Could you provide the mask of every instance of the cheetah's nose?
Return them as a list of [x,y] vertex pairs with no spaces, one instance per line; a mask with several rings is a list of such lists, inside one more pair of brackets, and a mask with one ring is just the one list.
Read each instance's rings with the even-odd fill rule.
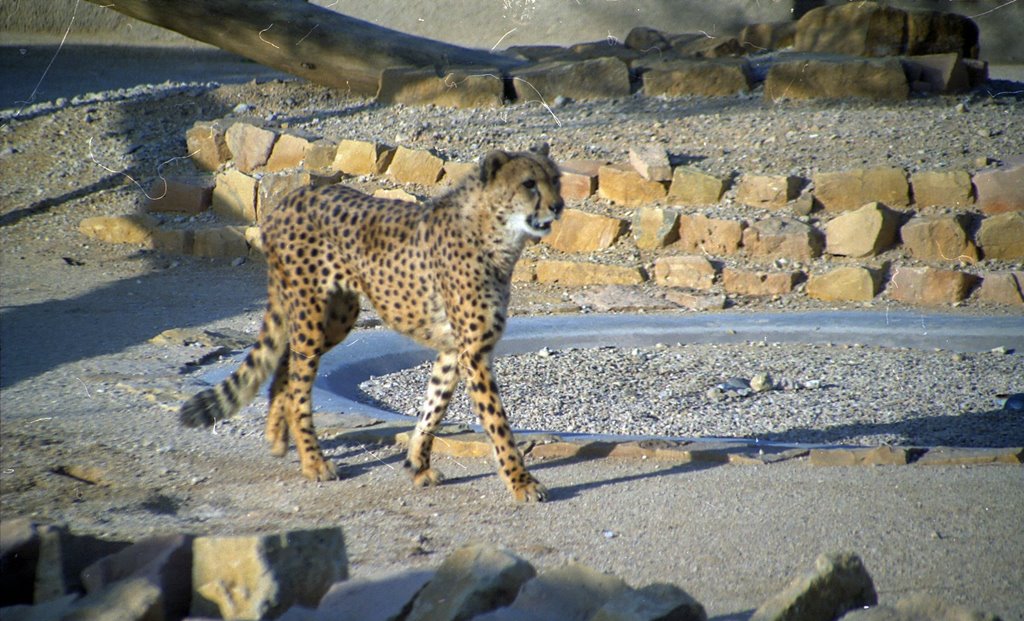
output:
[[560,198],[550,206],[551,211],[555,214],[556,218],[561,214],[564,208],[564,201]]

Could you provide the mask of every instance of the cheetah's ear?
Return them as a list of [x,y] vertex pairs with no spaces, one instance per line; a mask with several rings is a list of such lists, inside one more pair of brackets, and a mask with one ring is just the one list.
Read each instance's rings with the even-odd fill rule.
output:
[[498,170],[511,159],[509,155],[502,151],[496,150],[490,152],[485,155],[482,161],[480,174],[483,182],[487,183],[493,180],[497,174]]
[[540,142],[534,144],[529,147],[529,151],[541,155],[545,157],[549,156],[549,147],[548,143],[544,142]]

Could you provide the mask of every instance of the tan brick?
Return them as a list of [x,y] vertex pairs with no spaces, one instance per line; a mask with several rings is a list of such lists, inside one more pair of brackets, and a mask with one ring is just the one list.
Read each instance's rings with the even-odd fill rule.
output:
[[861,257],[876,255],[893,245],[897,238],[899,219],[897,214],[879,203],[870,203],[857,210],[841,214],[826,224],[824,228],[826,240],[826,252],[835,255]]
[[742,241],[743,231],[747,225],[745,221],[712,219],[700,214],[688,215],[684,214],[679,217],[679,238],[678,247],[687,252],[698,252],[714,256],[735,254],[738,250]]
[[535,264],[536,278],[538,282],[547,283],[556,283],[566,286],[578,286],[610,284],[624,285],[639,284],[645,281],[643,271],[636,267],[609,265],[596,263],[553,260],[540,260]]
[[920,92],[949,94],[963,92],[969,90],[971,86],[969,73],[960,55],[956,53],[947,53],[904,57],[902,60],[913,90]]
[[1014,211],[986,217],[982,222],[976,234],[976,240],[981,249],[983,256],[987,259],[1003,259],[1012,260],[1024,257],[1024,212]]
[[209,171],[215,171],[231,159],[231,152],[226,143],[225,135],[227,127],[223,119],[214,121],[198,121],[186,133],[186,143],[188,154],[199,169]]
[[950,304],[961,301],[966,298],[977,281],[978,277],[958,271],[933,268],[929,267],[915,268],[897,265],[893,270],[887,290],[890,297],[896,300],[915,305],[935,305]]
[[898,58],[866,59],[818,59],[782,62],[772,65],[764,83],[764,99],[769,102],[790,99],[841,99],[854,98],[885,101],[900,101],[908,99],[909,85],[901,63]]
[[629,69],[624,61],[614,58],[597,58],[583,61],[548,61],[512,71],[513,85],[519,102],[539,102],[550,105],[556,97],[562,96],[575,100],[602,99],[621,97],[628,97],[630,93]]
[[559,220],[553,223],[551,233],[543,239],[543,243],[563,252],[573,253],[594,251],[611,247],[627,227],[627,222],[622,219],[587,213],[576,209],[566,209]]
[[331,166],[334,170],[353,175],[383,174],[388,168],[395,153],[395,149],[379,143],[351,140],[342,140],[337,147],[336,154]]
[[808,462],[814,466],[851,466],[874,465],[905,465],[909,462],[910,454],[909,449],[897,447],[882,446],[875,448],[811,449]]
[[132,214],[111,216],[97,216],[84,219],[79,223],[79,231],[88,237],[109,243],[122,244],[134,244],[151,245],[154,232],[157,228],[157,220],[148,214],[136,213]]
[[246,226],[225,226],[195,230],[192,255],[202,257],[232,257],[247,256],[249,252],[249,246],[246,240]]
[[826,211],[833,212],[857,209],[869,202],[878,202],[895,209],[907,207],[909,203],[909,187],[904,170],[896,168],[876,168],[874,169],[857,169],[840,172],[819,173],[813,177],[815,187],[814,196],[823,206]]
[[740,270],[726,267],[722,272],[722,285],[728,293],[756,296],[780,295],[790,293],[793,289],[803,278],[803,273],[798,271],[771,272]]
[[225,138],[228,147],[231,152],[235,167],[241,172],[248,173],[266,164],[279,135],[271,131],[245,122],[236,122],[226,131]]
[[427,151],[410,149],[399,146],[396,151],[387,170],[387,176],[399,183],[413,183],[426,186],[436,184],[441,178],[444,168],[444,160]]
[[282,134],[275,142],[265,167],[267,171],[274,172],[297,168],[303,164],[307,153],[311,146],[308,139],[290,134]]
[[190,214],[197,214],[209,208],[211,204],[214,184],[214,178],[210,176],[191,176],[187,177],[167,177],[154,181],[149,191],[145,207],[146,211],[171,212]]
[[573,159],[562,162],[560,168],[562,174],[561,181],[561,189],[563,198],[568,201],[581,201],[587,199],[597,191],[599,168],[607,163],[599,160]]
[[668,199],[687,205],[709,205],[718,203],[725,191],[728,184],[727,180],[692,168],[680,166],[674,169],[672,182],[668,194]]
[[807,260],[821,256],[824,242],[822,233],[812,226],[791,218],[770,218],[753,223],[744,230],[742,236],[742,244],[749,255],[758,257],[783,258],[794,260]]
[[654,265],[654,282],[660,286],[673,287],[685,287],[693,289],[706,290],[712,288],[718,271],[709,260],[701,256],[670,256],[657,258]]
[[803,182],[801,178],[795,176],[775,175],[743,175],[738,182],[736,200],[746,206],[773,209],[784,207],[790,201],[798,197]]
[[1024,290],[1024,272],[1004,271],[1006,272],[985,272],[982,276],[982,281],[977,292],[977,299],[983,302],[1011,306],[1024,306],[1024,298],[1022,294]]
[[258,181],[254,178],[238,170],[232,169],[217,175],[212,197],[212,207],[215,213],[224,218],[249,222],[257,222],[257,212],[256,208]]
[[747,53],[754,53],[781,49],[786,47],[790,47],[795,44],[796,21],[782,21],[750,24],[742,28],[738,37],[739,43]]
[[677,210],[648,207],[644,207],[637,210],[633,218],[631,228],[636,246],[643,250],[648,250],[662,248],[678,240],[679,236],[678,226],[680,214]]
[[965,208],[970,206],[974,203],[971,176],[965,171],[958,170],[954,171],[922,171],[911,174],[911,186],[916,207],[943,206]]
[[819,7],[807,12],[797,21],[794,45],[798,52],[818,52],[856,56],[897,56],[904,52],[902,47],[906,34],[906,12],[899,9],[874,3]]
[[395,200],[399,200],[412,203],[418,203],[419,201],[416,196],[399,188],[393,189],[379,189],[373,192],[372,196],[379,198],[383,198]]
[[312,140],[305,152],[305,169],[315,172],[323,172],[332,168],[332,165],[336,157],[338,145],[332,141],[324,139]]
[[644,95],[653,96],[682,97],[688,96],[707,97],[726,97],[751,91],[753,83],[749,64],[743,59],[698,60],[680,59],[644,63],[642,75]]
[[664,199],[666,195],[666,188],[663,183],[644,179],[641,175],[630,167],[623,165],[607,165],[599,167],[598,195],[623,206],[634,207],[650,204]]
[[962,216],[916,216],[900,228],[900,236],[904,247],[911,257],[922,260],[965,262],[973,262],[978,260],[979,256],[978,250],[966,231],[966,219]]
[[1002,168],[982,171],[975,174],[973,180],[976,191],[978,208],[986,215],[994,215],[1014,211],[1024,211],[1024,161],[1017,161]]
[[303,170],[296,170],[287,172],[269,173],[261,176],[257,190],[257,196],[256,221],[261,222],[269,211],[276,207],[287,194],[302,187],[311,186],[313,182],[311,174]]
[[630,164],[644,179],[652,181],[672,181],[672,169],[666,148],[652,145],[644,145],[629,148],[629,158]]
[[431,104],[444,107],[468,108],[501,107],[504,102],[504,83],[501,72],[495,68],[459,69],[450,71],[443,76],[439,76],[433,67],[423,68],[387,68],[381,72],[377,101],[388,104],[400,103],[410,105],[420,105]]
[[867,268],[856,266],[844,266],[832,270],[827,273],[809,276],[806,288],[807,295],[811,298],[829,302],[846,301],[866,302],[872,300],[879,290],[879,278],[877,273]]

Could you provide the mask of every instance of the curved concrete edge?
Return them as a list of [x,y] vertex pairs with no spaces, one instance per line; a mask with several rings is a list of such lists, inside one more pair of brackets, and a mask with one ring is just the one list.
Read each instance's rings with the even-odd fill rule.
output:
[[[545,348],[647,347],[662,343],[746,343],[750,342],[822,344],[829,343],[945,350],[956,352],[979,352],[1001,347],[1020,352],[1024,349],[1024,317],[980,317],[903,312],[819,311],[795,313],[720,313],[693,315],[594,314],[512,318],[495,355],[525,354]],[[355,330],[344,342],[323,357],[313,395],[317,428],[327,435],[358,441],[392,443],[415,424],[413,418],[365,403],[359,384],[372,377],[392,373],[433,359],[434,352],[388,329]],[[626,456],[661,459],[747,463],[765,463],[804,454],[824,446],[769,443],[745,438],[681,438],[601,436],[516,429],[526,440],[536,436],[535,448],[545,444],[572,444],[576,449],[534,448],[535,455]],[[842,448],[847,451],[863,451],[833,465],[864,463],[926,463],[923,449],[897,448],[892,455],[880,456],[877,449]],[[954,463],[1020,463],[1024,453],[1021,449],[1000,449],[991,454],[965,456],[954,449],[947,453]],[[359,415],[386,422],[380,431],[354,430],[352,422]],[[451,441],[434,445],[437,451],[476,454],[484,448],[457,448]],[[221,381],[232,369],[226,368],[203,376],[209,382]],[[486,441],[475,433],[463,438],[464,442]],[[466,425],[448,427],[448,431],[467,431]],[[700,451],[680,449],[696,442]]]

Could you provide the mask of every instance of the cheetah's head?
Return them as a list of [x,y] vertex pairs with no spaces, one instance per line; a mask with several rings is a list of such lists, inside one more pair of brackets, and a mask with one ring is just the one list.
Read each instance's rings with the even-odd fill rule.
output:
[[527,236],[537,238],[542,237],[551,231],[551,224],[562,214],[564,203],[560,191],[560,174],[558,166],[549,156],[548,144],[538,144],[523,152],[492,151],[484,156],[480,169],[481,180],[494,208],[497,219],[516,237]]

